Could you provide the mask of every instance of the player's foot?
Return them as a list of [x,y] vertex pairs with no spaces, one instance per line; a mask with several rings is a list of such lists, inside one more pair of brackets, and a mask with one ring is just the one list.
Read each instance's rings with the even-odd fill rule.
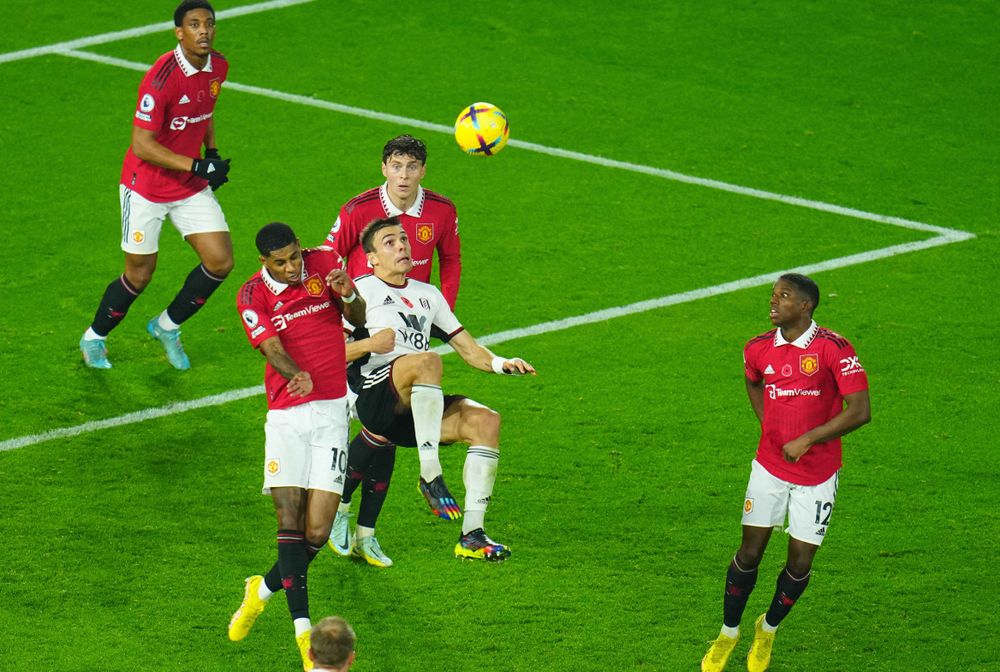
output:
[[180,329],[172,330],[166,330],[159,326],[158,317],[153,317],[147,324],[147,331],[151,336],[162,344],[166,352],[169,363],[175,368],[181,370],[186,370],[190,369],[190,363],[181,343],[180,338]]
[[747,661],[748,672],[763,672],[768,669],[771,660],[773,644],[775,639],[776,631],[769,632],[763,629],[762,626],[766,613],[756,620],[755,625],[754,639],[750,649]]
[[462,512],[444,482],[443,475],[439,475],[428,483],[421,477],[418,486],[420,492],[426,500],[433,514],[446,520],[456,520],[461,517]]
[[381,568],[387,568],[392,566],[393,562],[382,550],[375,536],[370,536],[366,537],[357,537],[355,541],[355,545],[353,549],[353,555],[363,559],[369,564]]
[[739,635],[732,637],[720,633],[704,657],[701,663],[701,672],[722,672],[739,639]]
[[257,575],[249,577],[245,580],[245,593],[243,601],[239,608],[233,615],[229,624],[228,634],[230,641],[239,641],[246,637],[257,618],[265,608],[267,601],[260,598],[258,591],[264,576]]
[[311,644],[311,631],[307,631],[296,637],[296,641],[303,663],[303,668],[305,672],[313,670],[314,664],[309,655],[309,652]]
[[349,511],[345,512],[338,511],[335,516],[328,544],[334,553],[340,556],[345,557],[350,555],[352,551],[354,543],[350,530],[350,520],[352,515]]
[[86,366],[99,369],[109,369],[113,367],[107,358],[107,349],[104,339],[85,340],[85,338],[81,338],[79,345]]
[[511,551],[508,547],[489,538],[482,527],[461,536],[455,547],[455,557],[466,559],[477,559],[496,562],[502,561],[510,557]]

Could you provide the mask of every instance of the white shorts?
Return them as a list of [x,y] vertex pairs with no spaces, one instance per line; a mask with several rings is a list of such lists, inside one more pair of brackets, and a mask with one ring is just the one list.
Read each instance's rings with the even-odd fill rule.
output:
[[272,487],[294,487],[332,492],[342,494],[347,465],[348,413],[345,397],[332,400],[316,400],[288,408],[268,410],[265,426],[264,494],[269,494]]
[[212,190],[207,187],[202,191],[182,200],[163,203],[150,201],[124,185],[120,185],[121,222],[122,234],[121,249],[128,253],[144,255],[153,254],[158,251],[158,243],[163,222],[168,215],[173,225],[184,238],[192,234],[229,231],[223,212]]
[[819,546],[824,539],[834,506],[839,478],[839,470],[823,483],[812,486],[799,485],[774,477],[758,460],[753,460],[743,508],[742,524],[755,527],[780,527],[784,524],[787,513],[788,525],[787,531],[794,539]]

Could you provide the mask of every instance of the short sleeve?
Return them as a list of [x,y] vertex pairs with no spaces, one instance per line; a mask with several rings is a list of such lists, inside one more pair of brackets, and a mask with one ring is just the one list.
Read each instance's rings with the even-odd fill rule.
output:
[[240,315],[241,323],[247,336],[254,348],[258,348],[264,340],[279,335],[270,318],[270,311],[263,298],[261,288],[245,285],[238,294],[237,309]]
[[751,342],[744,347],[743,354],[743,358],[745,374],[747,379],[755,383],[762,380],[763,376],[756,363],[756,354],[751,347]]
[[867,374],[859,359],[851,343],[846,343],[842,348],[828,348],[829,358],[828,365],[833,372],[833,376],[839,392],[843,396],[863,391],[868,389],[868,383]]

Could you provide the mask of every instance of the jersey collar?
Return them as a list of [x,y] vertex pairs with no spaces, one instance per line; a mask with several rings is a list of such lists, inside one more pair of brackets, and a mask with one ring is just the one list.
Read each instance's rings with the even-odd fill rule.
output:
[[[260,274],[264,283],[274,295],[279,295],[290,286],[286,283],[279,282],[270,275],[266,267],[262,267]],[[301,278],[303,282],[307,277],[305,263],[303,262]]]
[[787,341],[783,336],[780,328],[776,329],[774,340],[774,347],[779,347],[785,345],[790,345],[802,349],[806,349],[814,339],[819,328],[815,321],[811,320],[809,328],[794,341]]
[[205,66],[201,71],[194,67],[185,57],[179,43],[174,50],[174,57],[185,76],[190,77],[200,72],[212,72],[212,64],[211,53],[208,55]]
[[424,188],[418,185],[418,189],[417,196],[413,204],[405,213],[393,204],[387,192],[387,184],[384,183],[379,189],[380,200],[384,210],[389,217],[398,216],[404,214],[413,217],[420,217],[425,198]]

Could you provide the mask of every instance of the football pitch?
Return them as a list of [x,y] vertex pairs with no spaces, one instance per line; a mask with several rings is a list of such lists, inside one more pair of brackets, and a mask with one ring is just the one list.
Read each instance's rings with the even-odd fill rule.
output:
[[[267,221],[288,221],[307,245],[320,244],[345,200],[381,182],[378,159],[385,140],[409,131],[429,145],[426,185],[457,203],[464,271],[456,313],[468,330],[500,355],[524,357],[539,369],[533,379],[484,375],[446,354],[444,392],[466,394],[502,413],[501,461],[486,530],[514,552],[500,565],[459,562],[452,553],[459,527],[431,516],[417,490],[417,455],[402,448],[377,537],[396,566],[381,570],[322,551],[308,571],[312,617],[343,614],[359,633],[357,670],[694,670],[721,624],[725,569],[739,543],[740,510],[759,429],[744,390],[741,348],[768,328],[769,286],[785,270],[809,273],[822,290],[816,320],[851,339],[870,378],[873,422],[846,437],[836,511],[805,595],[779,629],[771,671],[1000,670],[993,578],[999,553],[1000,318],[993,293],[1000,278],[1000,59],[997,5],[989,2],[519,2],[490,6],[438,3],[220,0],[216,47],[231,63],[215,115],[219,147],[232,161],[231,182],[217,193],[232,231],[237,269],[183,331],[192,370],[175,372],[143,328],[171,300],[197,256],[165,226],[156,277],[108,341],[112,371],[87,370],[76,346],[106,285],[122,270],[117,185],[142,72],[176,43],[168,22],[176,3],[135,0],[128,3],[4,0],[13,28],[0,37],[0,145],[7,171],[0,185],[0,258],[7,284],[0,325],[0,539],[0,670],[301,670],[285,601],[278,595],[243,642],[228,642],[225,626],[242,598],[243,578],[266,571],[276,559],[273,504],[260,494],[263,433],[262,358],[249,347],[235,309],[235,292],[258,267],[253,235]],[[511,143],[494,159],[467,158],[455,145],[450,126],[462,106],[482,99],[499,105],[511,120]],[[727,669],[743,670],[754,618],[766,609],[785,556],[786,535],[775,534],[744,619],[744,635]],[[460,491],[464,448],[441,450],[448,482]]]

